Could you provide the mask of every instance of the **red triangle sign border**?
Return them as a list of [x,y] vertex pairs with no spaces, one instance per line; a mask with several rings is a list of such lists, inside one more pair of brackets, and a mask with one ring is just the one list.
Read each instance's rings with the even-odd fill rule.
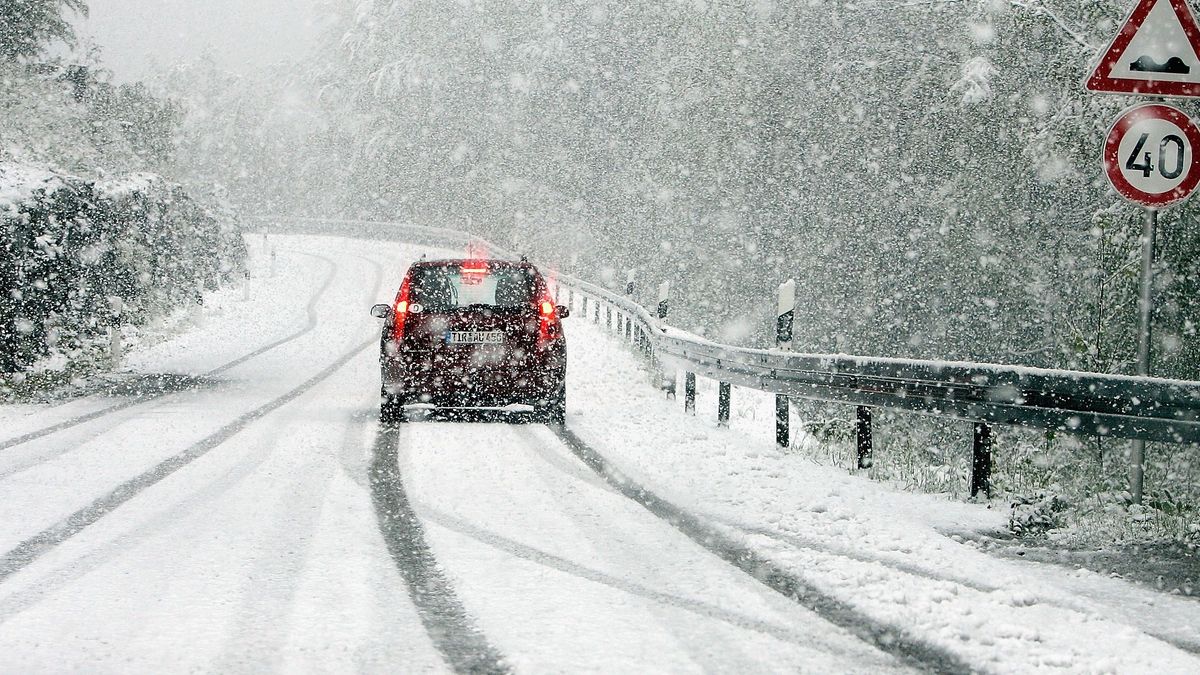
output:
[[1169,2],[1196,56],[1200,59],[1200,28],[1186,0],[1139,0],[1085,83],[1085,88],[1093,92],[1121,94],[1135,94],[1174,97],[1200,97],[1200,73],[1195,82],[1185,82],[1147,79],[1119,78],[1106,75],[1123,55],[1157,2]]

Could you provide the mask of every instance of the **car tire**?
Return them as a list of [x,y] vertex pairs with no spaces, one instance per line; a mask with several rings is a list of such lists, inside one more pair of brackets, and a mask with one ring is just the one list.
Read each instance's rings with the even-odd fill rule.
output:
[[381,401],[380,416],[381,422],[388,423],[395,423],[407,421],[404,409],[404,400],[399,396],[393,395],[383,392]]
[[565,424],[566,403],[566,392],[564,387],[552,397],[536,407],[535,411],[538,421],[546,424],[555,425],[561,425]]

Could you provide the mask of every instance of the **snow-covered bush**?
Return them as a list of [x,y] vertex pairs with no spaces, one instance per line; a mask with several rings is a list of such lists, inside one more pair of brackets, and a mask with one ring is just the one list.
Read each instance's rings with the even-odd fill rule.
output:
[[60,357],[59,362],[70,364],[85,356],[90,346],[114,324],[138,323],[162,314],[181,303],[194,301],[205,288],[212,288],[244,263],[241,236],[231,224],[222,225],[179,186],[148,173],[98,183],[29,165],[0,163],[0,373],[18,373],[46,355]]
[[1062,526],[1062,513],[1068,509],[1068,502],[1058,493],[1056,484],[1049,489],[1030,495],[1019,495],[1013,497],[1008,526],[1010,531],[1019,536],[1030,536],[1039,535]]

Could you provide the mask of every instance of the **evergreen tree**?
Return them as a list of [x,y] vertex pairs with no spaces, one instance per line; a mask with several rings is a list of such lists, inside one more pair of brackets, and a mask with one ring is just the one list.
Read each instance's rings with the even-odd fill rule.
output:
[[0,5],[0,60],[11,62],[38,56],[50,45],[56,42],[62,42],[69,45],[74,43],[74,33],[66,15],[67,11],[86,16],[87,8],[85,0],[4,0]]

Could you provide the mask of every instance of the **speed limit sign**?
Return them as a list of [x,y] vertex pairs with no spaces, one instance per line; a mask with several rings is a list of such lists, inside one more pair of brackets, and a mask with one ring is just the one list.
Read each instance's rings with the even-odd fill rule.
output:
[[1160,208],[1186,199],[1200,183],[1200,157],[1195,150],[1200,147],[1200,127],[1182,111],[1170,106],[1156,103],[1135,106],[1122,113],[1109,130],[1103,156],[1105,172],[1113,188],[1124,198],[1150,208]]

